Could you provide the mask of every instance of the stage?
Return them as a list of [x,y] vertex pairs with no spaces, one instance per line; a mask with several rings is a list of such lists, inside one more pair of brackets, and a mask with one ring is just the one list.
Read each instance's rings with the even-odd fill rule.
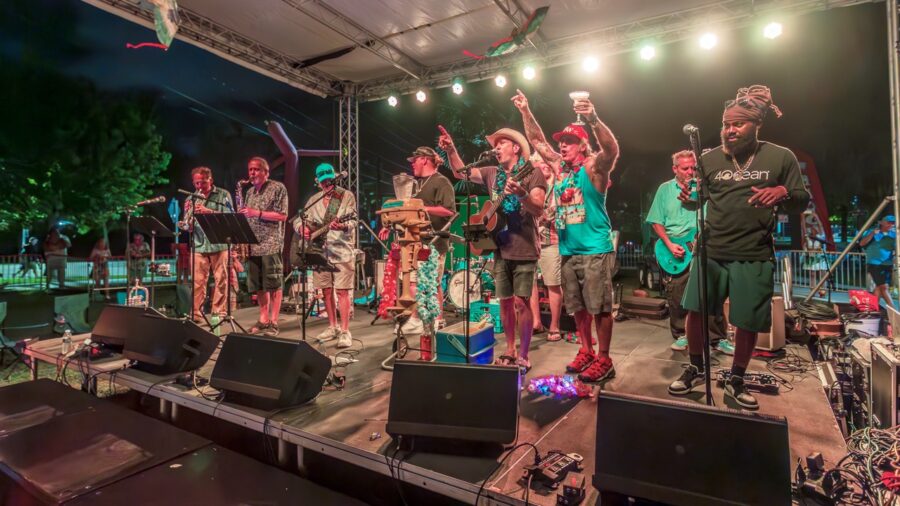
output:
[[[133,370],[119,371],[124,361],[107,359],[103,364],[91,364],[91,369],[103,383],[107,380],[160,399],[160,415],[177,421],[182,409],[197,411],[278,438],[278,459],[286,461],[294,451],[299,465],[311,462],[303,457],[303,448],[378,473],[385,479],[396,479],[466,503],[473,503],[483,480],[490,477],[481,496],[489,494],[497,504],[523,504],[524,486],[519,482],[522,466],[532,463],[532,451],[524,447],[517,450],[500,470],[496,468],[503,449],[485,449],[479,453],[457,454],[397,451],[385,430],[392,375],[379,366],[390,353],[393,339],[392,325],[382,321],[370,326],[372,316],[358,308],[351,326],[358,361],[346,366],[346,386],[342,391],[327,385],[316,400],[306,405],[279,412],[267,419],[267,413],[201,397],[195,389],[178,385],[156,376]],[[612,351],[617,377],[593,388],[667,399],[666,386],[681,373],[682,365],[688,361],[686,353],[669,350],[671,340],[667,320],[628,320],[615,323]],[[782,389],[779,395],[758,394],[761,413],[788,418],[792,461],[818,450],[830,468],[847,452],[816,369],[789,378],[794,390]],[[596,407],[594,398],[559,400],[522,391],[517,443],[533,442],[542,453],[552,449],[584,455],[584,473],[589,479],[593,471]],[[548,342],[544,333],[533,338],[530,356],[533,367],[526,378],[563,373],[565,364],[574,357],[578,345],[564,341]],[[60,339],[33,342],[25,353],[43,362],[57,363]],[[300,339],[299,316],[282,314],[280,338]],[[256,307],[238,310],[236,320],[247,328],[257,319]],[[532,489],[529,501],[534,504],[556,504],[555,492],[544,496]],[[309,343],[326,326],[323,320],[310,319],[307,329]],[[730,357],[713,351],[713,369],[730,366]],[[334,356],[336,339],[319,346],[322,352]],[[723,391],[713,383],[713,395],[717,405],[723,406]],[[589,484],[586,504],[595,504],[598,493]],[[766,371],[766,363],[754,358],[750,370]],[[200,371],[200,376],[209,377],[216,355]],[[791,345],[790,351],[808,360],[806,349]],[[680,400],[704,402],[699,391]],[[209,397],[216,393],[208,387],[203,388]]]

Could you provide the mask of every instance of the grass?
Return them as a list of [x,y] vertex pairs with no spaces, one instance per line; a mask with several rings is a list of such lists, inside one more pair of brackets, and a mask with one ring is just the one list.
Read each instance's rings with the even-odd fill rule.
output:
[[[0,387],[11,385],[31,380],[31,369],[20,360],[15,359],[13,355],[7,352],[3,355],[3,360],[0,364]],[[83,377],[74,364],[70,364],[65,373],[65,377],[58,376],[57,368],[52,364],[41,362],[38,371],[38,377],[59,381],[67,384],[76,389],[81,389]],[[108,373],[98,376],[97,397],[107,397],[125,392],[127,388],[116,385],[110,381]],[[29,361],[32,359],[23,355],[23,359]]]

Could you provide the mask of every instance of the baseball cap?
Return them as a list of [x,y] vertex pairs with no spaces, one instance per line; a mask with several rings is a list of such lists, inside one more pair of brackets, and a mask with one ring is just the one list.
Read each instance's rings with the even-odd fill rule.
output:
[[555,141],[559,142],[562,137],[567,136],[575,137],[581,140],[588,140],[588,135],[586,131],[582,125],[574,124],[574,123],[567,126],[561,131],[555,133],[551,136]]
[[328,163],[322,163],[316,167],[316,174],[315,178],[318,183],[322,183],[323,181],[331,179],[335,179],[336,175],[334,167]]

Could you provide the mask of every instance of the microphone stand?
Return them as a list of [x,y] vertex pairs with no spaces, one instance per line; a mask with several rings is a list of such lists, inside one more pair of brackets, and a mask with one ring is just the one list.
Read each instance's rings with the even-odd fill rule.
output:
[[689,135],[689,140],[697,162],[697,170],[695,170],[695,177],[698,182],[697,195],[697,231],[695,248],[699,254],[697,263],[699,288],[701,331],[703,338],[703,354],[705,377],[705,389],[707,406],[714,405],[711,389],[711,376],[709,322],[708,294],[707,289],[708,264],[706,231],[705,222],[705,206],[707,198],[707,184],[703,174],[703,168],[701,154],[701,147],[698,130],[694,130]]

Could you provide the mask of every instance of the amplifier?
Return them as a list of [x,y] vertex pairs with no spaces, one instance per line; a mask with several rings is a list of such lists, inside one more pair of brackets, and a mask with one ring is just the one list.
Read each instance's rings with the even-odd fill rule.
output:
[[871,349],[872,353],[871,364],[871,409],[872,427],[879,428],[888,428],[898,424],[898,367],[900,367],[900,347],[892,344],[872,343]]
[[668,315],[668,307],[665,299],[649,297],[626,296],[621,297],[620,310],[630,316],[637,316],[655,319],[665,319]]

